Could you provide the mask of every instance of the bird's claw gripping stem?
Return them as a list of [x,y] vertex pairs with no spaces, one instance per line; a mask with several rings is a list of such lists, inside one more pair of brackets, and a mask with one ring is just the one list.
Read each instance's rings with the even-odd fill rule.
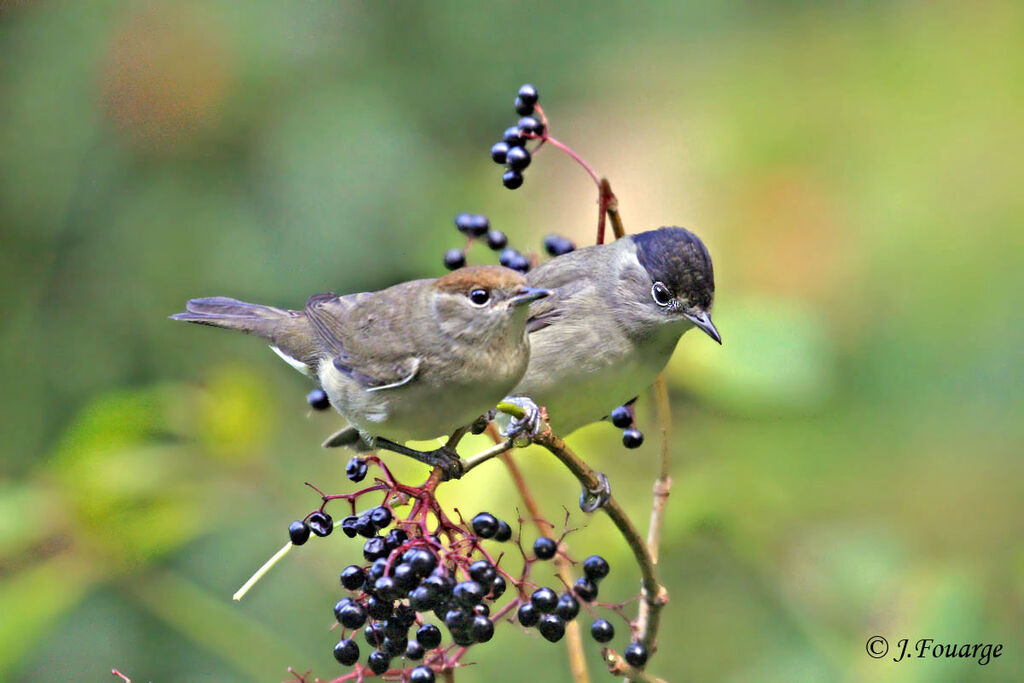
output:
[[460,478],[464,472],[463,462],[453,448],[446,445],[432,451],[418,451],[396,443],[383,438],[377,437],[374,442],[377,447],[407,456],[441,470],[443,481]]
[[579,505],[581,510],[586,513],[590,513],[606,505],[610,499],[611,495],[610,485],[606,476],[602,473],[597,473],[599,483],[597,487],[593,489],[584,487],[579,500]]
[[526,397],[506,397],[502,402],[511,404],[522,410],[523,416],[513,418],[505,430],[503,435],[512,440],[515,447],[523,447],[529,444],[541,431],[543,427],[541,408],[531,399]]

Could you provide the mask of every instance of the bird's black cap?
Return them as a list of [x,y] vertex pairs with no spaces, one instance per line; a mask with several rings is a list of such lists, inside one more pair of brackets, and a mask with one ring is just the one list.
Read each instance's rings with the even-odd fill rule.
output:
[[662,227],[657,229],[637,234],[631,236],[637,248],[637,259],[650,275],[653,281],[660,281],[675,295],[687,300],[690,305],[709,311],[714,295],[714,278],[711,258],[704,244],[694,233],[679,227]]

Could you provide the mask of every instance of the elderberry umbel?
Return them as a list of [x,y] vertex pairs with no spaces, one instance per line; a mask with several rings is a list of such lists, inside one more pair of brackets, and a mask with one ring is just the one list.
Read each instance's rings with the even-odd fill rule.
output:
[[[580,617],[582,603],[596,600],[598,583],[610,572],[608,562],[596,554],[585,559],[580,566],[583,575],[571,589],[540,584],[537,575],[542,564],[555,558],[563,539],[542,536],[527,540],[514,535],[511,524],[484,510],[464,521],[460,515],[454,519],[440,509],[429,483],[421,487],[401,485],[375,455],[355,457],[346,469],[351,480],[376,482],[353,494],[322,495],[322,506],[289,526],[289,537],[296,546],[306,542],[313,535],[325,536],[335,523],[325,508],[340,499],[353,510],[339,521],[343,538],[359,539],[362,560],[345,566],[338,575],[341,594],[332,605],[337,627],[333,656],[343,667],[362,662],[365,671],[409,681],[427,681],[458,664],[463,649],[492,641],[498,624],[515,619],[524,627],[535,628],[546,641],[556,642],[563,638],[568,623]],[[598,620],[590,628],[596,641],[607,642],[615,635],[610,623]],[[377,504],[356,511],[371,496]],[[381,474],[369,478],[368,469],[377,467]],[[506,560],[511,552],[519,555],[514,563]]]

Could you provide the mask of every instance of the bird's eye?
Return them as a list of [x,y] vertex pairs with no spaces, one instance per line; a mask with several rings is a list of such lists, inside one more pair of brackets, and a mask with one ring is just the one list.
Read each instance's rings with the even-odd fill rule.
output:
[[655,302],[660,306],[668,306],[672,299],[671,293],[665,285],[660,282],[655,282],[652,288],[652,296]]
[[490,300],[490,293],[485,289],[478,288],[473,290],[469,294],[469,299],[474,305],[481,306],[485,305]]

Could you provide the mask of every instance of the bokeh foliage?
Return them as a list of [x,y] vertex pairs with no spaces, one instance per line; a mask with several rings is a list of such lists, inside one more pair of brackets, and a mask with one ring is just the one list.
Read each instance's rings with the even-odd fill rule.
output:
[[[439,273],[442,250],[458,242],[449,220],[462,209],[486,213],[523,248],[550,231],[592,240],[595,195],[584,174],[548,149],[537,158],[521,191],[504,191],[485,151],[511,119],[511,96],[522,81],[538,84],[554,130],[613,180],[629,230],[681,223],[703,235],[715,258],[718,286],[715,318],[726,345],[687,334],[669,370],[675,414],[673,479],[662,560],[673,602],[665,612],[664,647],[651,667],[671,680],[1018,680],[1024,676],[1024,466],[1021,455],[1024,240],[1021,11],[1019,3],[399,3],[151,2],[0,2],[0,373],[6,390],[0,397],[0,680],[102,680],[114,665],[140,681],[281,681],[287,665],[331,675],[331,607],[338,593],[336,573],[358,549],[333,537],[294,554],[239,605],[230,593],[282,542],[286,523],[315,504],[302,482],[347,491],[342,456],[316,446],[339,421],[303,411],[306,383],[253,340],[167,322],[191,296],[222,294],[294,308],[314,291],[357,291]],[[625,452],[607,424],[584,429],[570,441],[604,472],[640,524],[646,521],[657,434],[646,397],[639,404],[648,444]],[[459,681],[566,680],[563,650],[504,626]],[[1005,642],[1005,655],[992,663],[871,660],[863,642],[874,636]],[[578,554],[600,551],[614,562],[607,595],[625,599],[637,578],[606,520],[572,515]],[[446,494],[463,510],[513,515],[517,501],[496,462]],[[575,506],[576,484],[539,450],[519,456],[551,518]]]

